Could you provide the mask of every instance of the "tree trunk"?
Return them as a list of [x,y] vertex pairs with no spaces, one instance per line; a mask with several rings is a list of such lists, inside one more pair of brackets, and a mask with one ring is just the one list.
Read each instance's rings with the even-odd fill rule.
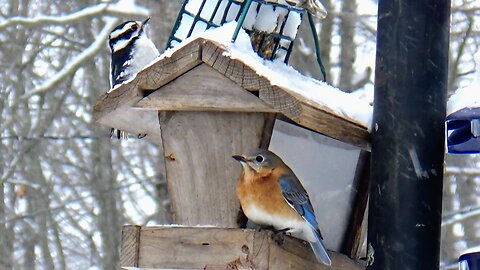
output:
[[[96,139],[92,141],[90,150],[91,152],[91,169],[90,184],[92,193],[98,210],[97,225],[101,236],[102,248],[102,264],[104,270],[117,270],[119,267],[119,254],[121,231],[123,220],[120,212],[122,200],[116,182],[116,174],[114,173],[112,161],[112,142],[108,135],[108,128],[92,123],[90,126],[90,132]],[[108,75],[100,70],[94,61],[88,61],[85,76],[89,93],[90,104],[94,104],[96,98],[108,88],[107,81]],[[86,32],[87,40],[92,41],[95,39],[87,27]]]
[[[13,269],[12,259],[13,249],[13,245],[14,233],[12,223],[8,224],[4,222],[7,218],[6,212],[5,210],[7,209],[5,193],[5,186],[8,185],[4,183],[0,185],[0,221],[2,221],[0,224],[0,244],[0,261],[0,269]],[[3,169],[0,165],[0,175],[4,174],[3,173]],[[10,207],[7,208],[10,209]]]
[[352,91],[354,72],[353,66],[356,56],[356,48],[354,39],[355,35],[355,28],[356,0],[343,0],[341,14],[340,33],[341,39],[340,58],[340,74],[338,83],[338,87],[343,90],[347,92],[351,92]]
[[[121,201],[112,167],[111,152],[111,142],[109,138],[95,140],[92,144],[92,171],[91,184],[92,192],[96,202],[99,211],[98,218],[98,228],[101,236],[103,255],[102,259],[103,269],[108,270],[116,270],[119,266],[119,253],[121,230],[122,225],[119,208]],[[105,134],[103,128],[97,128],[93,130],[95,136],[100,137]]]
[[332,46],[332,38],[334,22],[334,16],[332,12],[334,9],[333,3],[329,0],[325,0],[321,2],[323,2],[326,8],[329,13],[326,18],[321,21],[320,37],[320,53],[323,65],[324,65],[327,81],[332,84],[331,78],[331,58],[330,58]]

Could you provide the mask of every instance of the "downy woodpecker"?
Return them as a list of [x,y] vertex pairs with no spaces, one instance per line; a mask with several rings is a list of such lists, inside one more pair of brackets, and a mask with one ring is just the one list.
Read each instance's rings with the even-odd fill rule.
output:
[[[127,21],[114,28],[110,34],[109,39],[109,46],[111,50],[111,57],[110,84],[112,89],[117,85],[132,78],[142,69],[148,64],[152,62],[155,58],[159,56],[159,52],[155,45],[147,36],[144,30],[144,28],[150,19],[149,17],[144,21]],[[111,128],[111,137],[115,136],[119,139],[124,139],[128,138],[127,132]]]

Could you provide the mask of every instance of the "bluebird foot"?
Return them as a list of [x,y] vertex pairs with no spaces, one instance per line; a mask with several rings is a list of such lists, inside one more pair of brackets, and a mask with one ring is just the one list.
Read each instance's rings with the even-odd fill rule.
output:
[[272,235],[272,240],[273,240],[278,244],[276,245],[282,246],[284,244],[285,240],[285,232],[281,231],[280,231],[278,232],[277,232],[273,234]]

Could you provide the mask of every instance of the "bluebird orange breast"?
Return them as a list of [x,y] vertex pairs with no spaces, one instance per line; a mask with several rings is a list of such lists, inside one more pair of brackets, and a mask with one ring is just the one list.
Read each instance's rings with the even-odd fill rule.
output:
[[272,226],[277,229],[294,228],[303,225],[304,221],[302,217],[286,202],[282,194],[281,188],[278,182],[279,172],[273,172],[267,175],[260,175],[252,170],[248,172],[243,171],[237,184],[237,194],[242,208],[246,216],[255,223],[261,225]]

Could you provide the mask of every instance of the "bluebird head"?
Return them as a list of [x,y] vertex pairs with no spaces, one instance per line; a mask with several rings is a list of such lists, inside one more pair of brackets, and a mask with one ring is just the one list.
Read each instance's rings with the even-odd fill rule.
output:
[[256,172],[261,174],[270,173],[277,168],[285,166],[281,158],[272,152],[268,150],[264,149],[255,149],[247,154],[241,155],[234,155],[233,158],[241,163],[243,170],[247,172],[252,170]]
[[112,31],[109,36],[109,45],[112,52],[116,52],[122,49],[131,44],[143,34],[145,25],[147,25],[150,19],[150,18],[145,19],[147,20],[141,21],[126,21],[116,27]]

